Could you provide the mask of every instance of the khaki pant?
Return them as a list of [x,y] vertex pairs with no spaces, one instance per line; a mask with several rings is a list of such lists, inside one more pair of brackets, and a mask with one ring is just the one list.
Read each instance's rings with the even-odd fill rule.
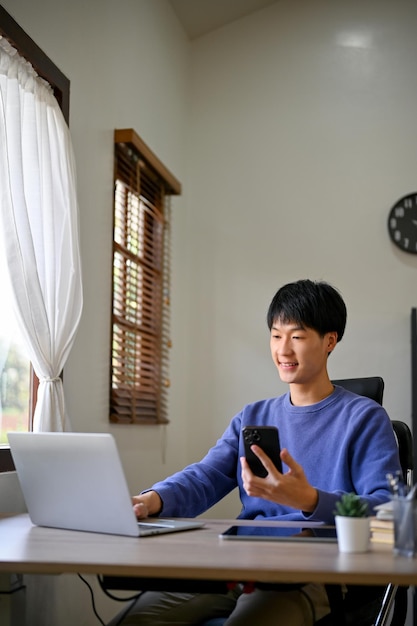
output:
[[169,625],[184,626],[196,626],[211,618],[218,617],[226,617],[225,626],[252,626],[256,624],[263,626],[311,626],[330,611],[326,592],[323,586],[318,584],[309,584],[300,589],[294,590],[256,590],[250,593],[244,593],[239,585],[226,594],[197,594],[158,592],[145,592],[135,601],[124,619],[125,610],[118,614],[107,626],[115,626],[119,624],[145,626],[165,626]]

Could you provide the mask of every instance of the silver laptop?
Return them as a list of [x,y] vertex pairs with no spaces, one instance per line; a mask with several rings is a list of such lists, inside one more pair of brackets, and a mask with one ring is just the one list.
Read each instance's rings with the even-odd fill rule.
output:
[[112,435],[107,433],[55,433],[9,432],[8,436],[11,452],[30,518],[35,525],[65,529],[133,536],[145,536],[201,528],[204,524],[200,522],[150,518],[138,521],[134,514],[130,495],[115,441]]

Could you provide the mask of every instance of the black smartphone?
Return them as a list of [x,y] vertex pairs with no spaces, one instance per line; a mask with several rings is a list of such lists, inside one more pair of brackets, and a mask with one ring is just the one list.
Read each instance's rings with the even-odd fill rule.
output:
[[259,459],[250,448],[255,444],[260,447],[271,460],[279,471],[282,472],[282,465],[280,457],[280,448],[278,428],[273,426],[247,426],[243,428],[243,434],[245,454],[246,459],[252,472],[256,475],[263,478],[267,477],[267,471]]

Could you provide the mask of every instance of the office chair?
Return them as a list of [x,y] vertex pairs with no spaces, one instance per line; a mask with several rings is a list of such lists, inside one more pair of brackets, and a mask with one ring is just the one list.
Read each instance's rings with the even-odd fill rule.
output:
[[[388,622],[392,626],[404,626],[407,612],[407,588],[391,584],[386,587],[376,586],[348,586],[346,594],[343,598],[340,585],[326,585],[326,590],[329,598],[331,613],[316,622],[315,626],[385,626]],[[380,377],[366,377],[362,378],[333,380],[332,383],[360,395],[370,398],[382,405],[384,388],[384,380]],[[411,485],[411,475],[413,468],[413,445],[411,432],[406,423],[396,420],[392,420],[392,424],[399,448],[401,466],[406,483]],[[222,626],[227,618],[214,618],[205,622],[200,626]]]

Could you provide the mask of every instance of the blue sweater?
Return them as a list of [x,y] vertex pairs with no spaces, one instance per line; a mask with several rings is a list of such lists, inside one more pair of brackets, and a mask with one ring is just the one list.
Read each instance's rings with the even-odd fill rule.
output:
[[[223,435],[200,462],[191,465],[151,487],[161,496],[163,504],[160,516],[194,517],[204,512],[238,486],[242,508],[239,519],[277,519],[333,522],[335,502],[343,492],[355,492],[367,500],[371,513],[374,506],[389,500],[390,496],[387,485],[386,473],[400,471],[400,465],[397,444],[389,418],[385,410],[373,401],[336,386],[333,393],[323,401],[309,406],[292,406],[289,393],[279,397],[260,401],[247,406],[233,418]],[[242,487],[240,456],[244,456],[242,429],[244,425],[274,425],[278,426],[281,448],[287,448],[292,457],[302,466],[310,484],[318,489],[319,499],[315,511],[310,514],[263,499],[248,496]],[[284,465],[284,473],[289,469]]]

